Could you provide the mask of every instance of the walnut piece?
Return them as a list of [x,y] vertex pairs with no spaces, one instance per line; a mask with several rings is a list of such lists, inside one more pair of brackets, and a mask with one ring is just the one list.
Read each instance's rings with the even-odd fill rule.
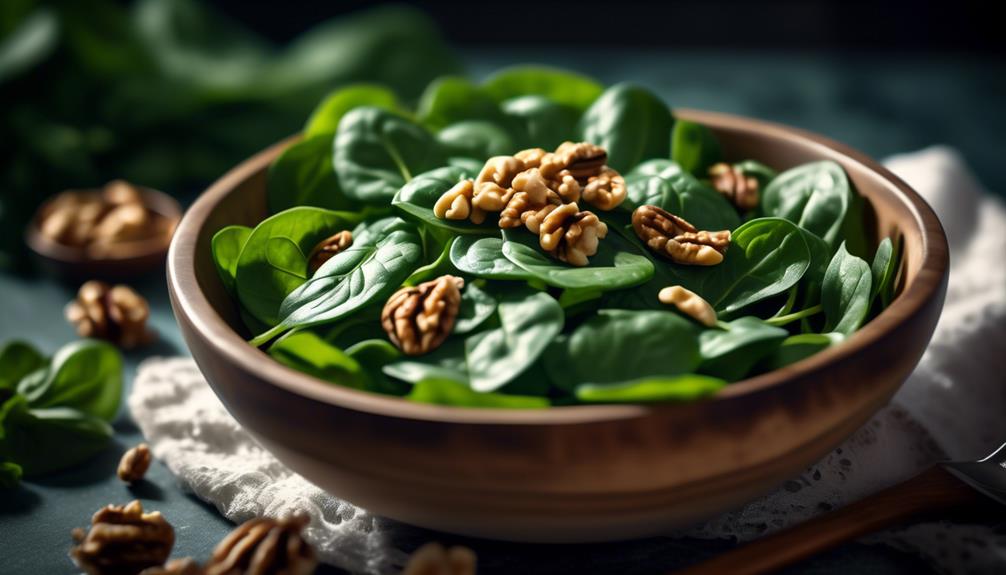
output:
[[89,530],[75,529],[73,535],[76,544],[70,551],[71,556],[80,569],[91,575],[132,575],[150,567],[163,565],[169,556],[174,542],[174,530],[159,512],[144,513],[140,501],[134,501],[124,506],[109,505],[95,513]]
[[313,275],[324,263],[339,253],[347,249],[351,246],[353,241],[352,232],[348,230],[342,230],[325,239],[320,242],[313,248],[308,257],[308,267],[309,273]]
[[576,203],[567,203],[559,206],[549,212],[541,221],[539,228],[539,241],[542,249],[552,254],[560,260],[575,266],[584,266],[589,263],[588,257],[596,254],[599,240],[607,235],[607,226],[598,219],[596,215],[588,211],[580,211]]
[[606,164],[607,154],[605,149],[597,145],[585,142],[576,143],[567,141],[560,144],[554,153],[543,156],[540,162],[540,166],[542,173],[546,178],[553,179],[563,170],[568,170],[571,175],[582,183],[587,182],[590,177],[597,175]]
[[458,313],[464,279],[449,275],[443,275],[433,280],[411,287],[402,288],[391,296],[382,310],[381,319],[382,326],[392,343],[408,355],[421,355],[429,352],[438,347],[451,333]]
[[313,573],[318,563],[314,550],[302,537],[302,532],[311,519],[305,515],[295,515],[281,519],[258,518],[247,521],[233,531],[218,544],[204,570],[205,575],[307,575]]
[[624,179],[618,172],[608,167],[604,166],[597,175],[590,177],[582,191],[583,200],[602,211],[610,211],[622,203],[628,194]]
[[712,232],[700,231],[683,219],[654,205],[645,205],[637,208],[632,215],[632,225],[638,237],[654,252],[681,264],[710,266],[720,263],[730,243],[730,230]]
[[461,546],[455,546],[445,549],[440,543],[429,543],[419,548],[411,555],[402,575],[475,575],[477,568],[477,556],[471,549]]
[[459,220],[463,220],[468,219],[472,208],[472,201],[474,186],[473,180],[465,179],[457,183],[440,197],[435,204],[433,210],[435,216],[442,219]]
[[154,339],[154,333],[147,328],[146,323],[149,316],[149,306],[146,300],[131,288],[125,285],[110,286],[103,282],[92,280],[83,284],[78,291],[77,299],[67,305],[64,312],[67,320],[76,326],[77,332],[81,337],[92,337],[108,340],[125,349],[129,349],[149,343]]
[[181,558],[177,559],[172,559],[162,566],[151,567],[143,570],[139,575],[204,575],[203,568],[194,560],[190,558]]
[[683,313],[707,327],[714,327],[717,322],[717,316],[711,305],[699,295],[681,286],[676,285],[663,288],[658,295],[659,301],[665,304],[674,306]]
[[709,168],[709,174],[712,185],[719,193],[723,195],[736,207],[742,211],[749,211],[758,206],[760,197],[758,180],[754,177],[747,175],[738,167],[723,163],[717,163]]
[[145,475],[150,465],[152,457],[149,447],[146,443],[142,443],[130,449],[123,454],[117,469],[117,475],[119,479],[127,483],[133,483],[141,480]]

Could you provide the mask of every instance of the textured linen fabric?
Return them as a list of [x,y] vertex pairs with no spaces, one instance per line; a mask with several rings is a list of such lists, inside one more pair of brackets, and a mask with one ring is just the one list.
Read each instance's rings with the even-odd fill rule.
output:
[[[1006,362],[1003,345],[1006,340],[1006,209],[1001,201],[984,192],[953,149],[935,147],[889,159],[887,165],[928,199],[943,221],[951,243],[951,272],[945,308],[932,341],[919,365],[892,402],[834,451],[799,476],[785,482],[778,491],[710,521],[670,535],[747,541],[838,507],[903,480],[941,459],[977,459],[1006,440],[1006,388],[1003,384]],[[251,438],[223,408],[190,358],[148,359],[139,370],[129,401],[131,412],[158,459],[164,462],[187,490],[216,506],[228,518],[238,523],[256,516],[278,516],[294,510],[307,511],[313,518],[306,535],[324,561],[352,572],[397,573],[406,558],[402,532],[417,529],[378,517],[327,494],[283,466]],[[871,536],[869,541],[917,553],[944,573],[1006,572],[1006,534],[985,524],[965,525],[942,522],[922,524]]]

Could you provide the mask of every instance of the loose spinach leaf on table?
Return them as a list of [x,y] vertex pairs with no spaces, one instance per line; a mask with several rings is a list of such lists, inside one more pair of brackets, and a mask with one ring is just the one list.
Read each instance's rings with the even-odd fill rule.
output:
[[518,150],[511,134],[495,123],[481,120],[466,120],[447,125],[436,134],[436,140],[443,149],[445,154],[451,157],[466,157],[480,160],[478,167],[481,168],[482,162],[492,156],[511,154]]
[[337,89],[324,98],[311,114],[304,128],[304,138],[308,139],[318,136],[328,136],[329,142],[337,131],[338,125],[344,115],[354,108],[365,106],[376,107],[392,111],[402,111],[402,107],[393,91],[385,86],[373,84],[354,84]]
[[572,106],[561,104],[543,96],[529,95],[506,100],[502,105],[503,113],[519,122],[523,134],[527,139],[527,145],[552,150],[565,141],[575,139],[577,132],[577,124],[581,114],[580,110]]
[[0,390],[7,389],[14,389],[22,378],[46,365],[47,359],[42,353],[29,343],[15,340],[7,343],[0,349]]
[[844,220],[853,198],[851,186],[845,172],[837,163],[830,161],[821,161],[802,165],[779,174],[763,192],[762,207],[766,215],[786,218],[825,240],[834,250],[842,240],[841,233]]
[[[259,223],[245,242],[238,259],[235,275],[235,288],[240,302],[249,313],[258,320],[271,326],[278,322],[280,306],[286,296],[308,279],[308,256],[313,248],[321,241],[338,231],[353,228],[362,217],[354,212],[340,212],[311,207],[296,207],[276,214]],[[354,236],[354,243],[359,239]]]
[[754,365],[775,351],[790,334],[784,329],[769,325],[757,317],[745,316],[724,324],[719,328],[705,330],[699,335],[700,352],[703,360],[698,368],[698,372],[730,381],[736,381],[745,377]]
[[530,280],[538,277],[512,262],[503,255],[504,240],[498,236],[492,237],[458,236],[451,245],[450,256],[452,263],[459,271],[479,278],[497,280]]
[[406,398],[416,402],[440,405],[480,408],[496,408],[525,409],[546,408],[551,405],[547,398],[536,396],[527,396],[475,391],[464,384],[448,378],[444,379],[432,377],[418,381]]
[[110,421],[115,418],[122,394],[122,358],[117,349],[109,343],[93,340],[79,340],[66,345],[58,350],[47,367],[40,368],[20,380],[16,391],[24,396],[32,409],[51,408],[73,408],[88,416]]
[[463,168],[450,166],[436,169],[419,175],[401,188],[391,201],[391,205],[398,211],[401,216],[427,228],[444,230],[457,234],[499,235],[499,229],[492,213],[487,216],[487,220],[481,224],[475,224],[468,220],[451,220],[438,218],[433,212],[433,208],[439,198],[461,180],[472,175]]
[[290,146],[270,165],[267,176],[267,200],[269,211],[274,214],[297,206],[312,206],[335,210],[355,210],[359,208],[359,203],[349,198],[342,192],[332,164],[332,149],[333,139],[331,135],[320,135],[307,138]]
[[241,250],[253,231],[250,227],[237,225],[230,225],[215,233],[211,242],[211,248],[214,262],[219,275],[226,289],[232,296],[236,295],[235,280],[237,266]]
[[661,402],[681,402],[694,401],[712,395],[725,386],[727,382],[719,378],[697,374],[685,374],[674,376],[652,376],[624,382],[605,384],[581,384],[576,387],[575,396],[581,403],[638,403]]
[[398,114],[375,107],[360,107],[350,111],[341,120],[335,137],[333,163],[340,187],[347,197],[365,203],[386,206],[401,187],[413,179],[415,175],[446,165],[446,156],[434,138],[425,128]]
[[530,95],[541,96],[560,105],[569,106],[579,111],[586,110],[603,92],[603,87],[592,79],[574,72],[541,66],[518,66],[504,69],[490,76],[483,84],[482,89],[496,101],[501,103],[517,97]]
[[478,392],[491,392],[497,390],[521,374],[534,363],[549,344],[562,330],[564,322],[564,313],[558,302],[547,293],[524,288],[506,290],[499,296],[497,310],[500,326],[473,334],[465,341],[465,352],[471,388]]
[[866,319],[870,307],[872,288],[872,273],[870,267],[864,260],[848,253],[843,242],[835,254],[825,274],[822,289],[822,303],[825,315],[825,331],[841,333],[848,336],[858,329]]
[[580,121],[580,139],[599,145],[608,151],[607,164],[620,172],[625,173],[645,159],[669,157],[670,147],[670,133],[675,120],[662,100],[651,92],[638,86],[622,83],[608,88],[584,113]]
[[721,159],[721,152],[719,143],[712,131],[702,124],[678,119],[674,124],[671,135],[671,159],[685,171],[697,176],[705,176],[709,167]]
[[301,331],[288,334],[275,342],[268,350],[269,355],[284,365],[326,381],[356,389],[368,389],[368,377],[358,362],[336,346],[332,345],[311,331]]

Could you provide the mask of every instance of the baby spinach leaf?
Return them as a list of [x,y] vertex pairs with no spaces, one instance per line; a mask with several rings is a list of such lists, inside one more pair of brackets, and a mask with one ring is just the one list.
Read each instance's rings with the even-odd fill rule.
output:
[[417,118],[420,123],[434,131],[439,130],[451,124],[466,120],[484,120],[497,125],[504,125],[505,118],[497,102],[479,87],[462,77],[449,76],[437,79],[430,83],[420,99],[417,111]]
[[559,103],[543,96],[535,95],[528,95],[506,100],[502,105],[503,113],[519,122],[527,138],[528,144],[548,150],[554,149],[564,141],[575,139],[577,132],[577,126],[580,116],[580,110],[572,106]]
[[671,158],[685,171],[698,176],[705,176],[707,168],[721,159],[721,152],[719,143],[712,131],[702,124],[678,119],[674,124],[671,136]]
[[407,396],[410,400],[421,403],[462,407],[485,408],[530,409],[546,408],[550,406],[549,400],[543,397],[515,395],[474,391],[464,384],[453,380],[431,377],[418,382]]
[[694,401],[714,394],[720,389],[727,385],[726,381],[710,376],[695,374],[684,374],[676,376],[655,376],[617,383],[603,384],[584,384],[576,386],[575,395],[578,400],[585,403],[639,403],[662,402],[681,402]]
[[872,279],[870,266],[863,260],[848,253],[843,242],[833,257],[825,275],[822,288],[822,303],[825,315],[825,331],[833,331],[849,336],[864,323],[869,311]]
[[486,279],[505,280],[527,280],[537,277],[513,263],[503,255],[503,240],[499,237],[487,237],[459,236],[454,241],[451,247],[450,254],[451,261],[456,268],[463,273]]
[[505,129],[495,123],[481,120],[465,120],[446,126],[437,133],[436,138],[446,154],[450,156],[459,156],[479,159],[483,161],[493,156],[513,154],[517,149],[512,137]]
[[700,230],[733,230],[739,226],[741,221],[735,209],[725,197],[686,172],[682,172],[667,178],[675,194],[664,194],[660,207],[680,216]]
[[474,282],[468,282],[462,293],[461,301],[452,334],[462,335],[473,331],[481,325],[495,313],[497,307],[497,303],[495,298],[483,290]]
[[630,84],[622,83],[610,87],[596,99],[580,120],[581,139],[599,145],[608,151],[608,165],[624,174],[645,159],[670,156],[670,135],[674,120],[670,111],[663,101],[650,91]]
[[276,327],[251,340],[252,345],[260,345],[294,327],[305,327],[337,321],[373,302],[384,300],[394,292],[419,264],[423,255],[419,236],[414,229],[402,222],[373,244],[361,242],[338,254],[323,264],[311,279],[290,293],[283,301],[279,311],[280,320]]
[[368,378],[367,389],[379,393],[398,396],[406,395],[410,387],[398,381],[391,380],[383,371],[383,367],[396,360],[401,356],[399,350],[386,340],[380,339],[367,339],[358,342],[346,349],[346,355],[357,361]]
[[424,379],[447,379],[468,385],[469,379],[465,353],[465,339],[461,337],[449,337],[443,344],[429,353],[419,356],[409,356],[399,359],[387,364],[383,367],[383,372],[387,375],[402,381],[415,384]]
[[757,317],[746,316],[721,325],[722,329],[709,329],[702,332],[699,337],[700,351],[703,360],[698,369],[700,373],[714,376],[729,381],[736,381],[745,377],[756,363],[772,353],[790,334],[784,329],[767,324]]
[[475,224],[468,220],[451,220],[438,218],[433,212],[433,208],[439,198],[459,181],[470,176],[464,169],[456,167],[443,167],[417,176],[400,190],[391,201],[391,205],[405,218],[422,225],[450,231],[456,234],[471,234],[498,235],[498,227],[490,214],[482,224]]
[[591,257],[588,266],[576,267],[551,258],[540,251],[537,238],[523,229],[503,230],[504,239],[502,252],[507,259],[548,285],[563,288],[587,288],[596,287],[608,290],[616,290],[641,284],[653,277],[653,265],[647,257],[638,253],[632,244],[625,241],[619,233],[609,232],[607,237],[599,242],[597,254]]
[[473,177],[478,174],[484,165],[484,160],[468,157],[452,156],[448,158],[447,163],[448,167],[457,168],[468,177]]
[[10,489],[16,487],[19,483],[23,475],[23,470],[19,464],[7,461],[0,461],[0,489]]
[[332,164],[332,137],[328,134],[305,139],[290,146],[270,165],[267,176],[267,202],[270,213],[278,213],[287,209],[299,206],[312,206],[335,210],[358,210],[358,203],[350,199],[342,192]]
[[691,322],[672,312],[660,310],[635,311],[603,309],[579,326],[566,340],[558,340],[545,354],[545,367],[556,385],[569,391],[584,383],[608,384],[653,377],[671,376],[693,372],[700,362],[698,328]]
[[311,114],[304,129],[304,138],[308,139],[318,136],[327,136],[330,143],[337,130],[340,121],[344,115],[354,108],[366,106],[375,107],[393,111],[401,111],[402,109],[393,91],[385,86],[374,84],[353,84],[335,90],[325,97]]
[[309,330],[291,333],[280,339],[269,348],[268,353],[280,363],[297,370],[325,381],[357,389],[367,389],[367,376],[357,361]]
[[554,337],[562,330],[564,319],[563,311],[556,300],[546,293],[523,288],[505,292],[500,296],[497,309],[500,327],[472,334],[465,342],[465,352],[472,389],[478,392],[489,392],[496,391],[519,375],[535,362]]
[[766,215],[786,218],[822,238],[834,249],[841,241],[841,229],[853,195],[849,181],[843,169],[834,161],[820,161],[806,164],[790,169],[776,177],[764,191],[761,204]]
[[603,91],[603,87],[591,78],[573,72],[542,66],[516,66],[496,72],[483,83],[483,91],[498,102],[503,102],[519,96],[535,95],[544,97],[561,105],[566,105],[581,111],[587,109]]
[[271,216],[257,225],[245,242],[238,259],[235,275],[235,285],[239,300],[248,312],[259,321],[271,326],[277,324],[279,308],[285,297],[308,279],[308,256],[316,244],[338,231],[351,228],[359,222],[361,216],[348,212],[339,212],[313,207],[296,207]]
[[233,296],[236,290],[235,285],[236,268],[242,248],[252,232],[252,228],[236,225],[231,225],[220,230],[212,237],[211,246],[213,259],[220,278],[228,292]]
[[398,190],[416,175],[444,165],[446,158],[436,141],[423,127],[400,115],[375,107],[360,107],[352,110],[345,115],[340,123],[335,137],[333,162],[340,187],[348,198],[367,203],[385,205],[393,198]]
[[872,281],[870,298],[871,304],[881,297],[879,309],[883,309],[889,304],[892,288],[897,271],[898,258],[894,248],[894,244],[890,238],[884,238],[879,244],[871,266]]
[[632,169],[628,175],[649,176],[658,176],[665,179],[668,179],[679,174],[683,171],[680,165],[670,159],[662,158],[654,158],[642,162]]
[[811,334],[797,334],[786,338],[764,364],[765,370],[775,370],[797,362],[844,341],[845,337],[842,333]]
[[107,447],[113,431],[108,422],[101,418],[69,407],[58,407],[39,409],[29,409],[23,396],[15,395],[3,406],[6,416],[1,418],[3,425],[3,434],[0,438],[0,460],[8,460],[16,463],[27,477],[43,475],[75,465],[90,458]]
[[0,390],[7,389],[14,389],[22,378],[46,365],[47,359],[33,346],[27,342],[15,340],[7,343],[0,350]]
[[73,408],[87,415],[110,421],[114,419],[117,413],[122,393],[122,358],[118,350],[110,344],[101,341],[84,339],[65,345],[56,352],[47,368],[33,372],[38,375],[23,378],[19,384],[17,391],[24,396],[32,409],[64,407]]

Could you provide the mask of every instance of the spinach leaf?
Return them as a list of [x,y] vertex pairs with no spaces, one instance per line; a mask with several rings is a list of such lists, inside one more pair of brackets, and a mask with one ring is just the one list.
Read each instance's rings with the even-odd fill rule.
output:
[[236,225],[231,225],[220,230],[212,237],[211,246],[213,258],[217,271],[226,290],[234,297],[236,291],[235,285],[236,269],[241,251],[245,243],[252,232],[252,228]]
[[449,337],[442,345],[431,352],[421,356],[411,356],[397,360],[387,364],[383,368],[383,372],[387,375],[402,381],[415,384],[425,379],[447,379],[468,385],[469,379],[465,353],[465,339],[460,337]]
[[106,448],[113,433],[110,424],[101,418],[69,407],[59,407],[39,409],[29,409],[25,397],[15,394],[0,407],[0,461],[7,460],[15,463],[27,477],[42,475],[78,464]]
[[660,98],[648,90],[629,84],[621,83],[608,88],[585,112],[580,121],[581,139],[604,147],[608,153],[607,164],[616,170],[625,173],[645,159],[670,156],[670,135],[674,120],[670,111]]
[[702,332],[699,337],[700,351],[702,359],[698,372],[730,381],[736,381],[745,377],[756,363],[774,352],[790,334],[784,329],[770,325],[756,317],[746,316],[721,325],[723,329],[709,329]]
[[401,355],[398,349],[384,339],[367,339],[358,342],[346,349],[345,354],[359,363],[368,379],[367,389],[375,392],[398,396],[406,395],[410,387],[396,381],[392,381],[383,371],[384,366],[397,360]]
[[22,378],[46,365],[47,359],[33,346],[26,342],[17,340],[6,343],[0,350],[0,390],[9,389],[14,389]]
[[854,198],[849,181],[843,169],[834,161],[821,161],[802,165],[782,173],[773,180],[764,191],[761,204],[766,215],[786,218],[822,238],[834,249],[841,241],[841,229],[848,209]]
[[465,352],[472,389],[478,392],[489,392],[496,391],[522,373],[535,362],[554,337],[561,332],[564,321],[563,311],[558,302],[547,293],[524,288],[505,292],[500,296],[497,309],[500,327],[472,334],[465,342]]
[[686,172],[682,172],[667,178],[675,194],[664,194],[660,206],[672,213],[680,216],[700,230],[733,230],[742,224],[736,210],[725,197]]
[[479,87],[462,77],[449,76],[440,78],[430,83],[420,99],[417,111],[417,120],[431,130],[435,131],[463,120],[484,120],[497,125],[505,125],[505,118],[498,104]]
[[563,288],[599,288],[607,290],[617,290],[641,284],[653,277],[654,267],[649,258],[638,253],[633,245],[624,240],[620,234],[609,232],[608,236],[599,242],[597,254],[591,257],[588,266],[575,267],[551,258],[539,250],[537,238],[523,229],[503,230],[503,254],[508,260],[548,285]]
[[20,465],[7,461],[0,461],[0,489],[10,489],[16,487],[19,483],[23,475],[23,471]]
[[367,389],[367,376],[357,361],[313,332],[307,331],[293,332],[280,339],[269,348],[268,353],[280,363],[297,370],[325,381],[356,389]]
[[627,175],[646,176],[658,176],[665,179],[668,179],[679,174],[683,171],[680,165],[669,159],[663,158],[654,158],[642,162],[631,170]]
[[543,397],[515,395],[474,391],[464,384],[453,380],[432,377],[419,381],[413,388],[406,398],[416,402],[452,406],[482,408],[535,409],[549,407],[549,400]]
[[32,409],[63,407],[73,408],[89,416],[111,421],[116,417],[122,393],[122,357],[116,348],[110,344],[94,340],[79,340],[61,347],[53,357],[48,368],[38,370],[31,375],[22,379],[18,386],[17,392],[23,395]]
[[340,123],[335,137],[333,162],[340,187],[348,198],[367,203],[385,205],[394,197],[397,191],[417,174],[431,170],[446,163],[446,157],[435,140],[423,127],[400,115],[375,107],[360,107],[352,110],[345,115]]
[[495,313],[497,306],[497,302],[495,298],[481,288],[474,282],[469,281],[463,291],[458,313],[452,333],[458,335],[462,335],[473,331],[481,325]]
[[652,377],[671,376],[693,372],[700,363],[698,328],[691,322],[672,312],[660,310],[634,311],[606,309],[582,323],[567,339],[558,339],[545,355],[545,366],[555,385],[572,392],[581,383],[609,384]]
[[463,273],[486,279],[505,280],[528,280],[537,277],[507,259],[503,254],[503,240],[499,237],[487,237],[459,236],[454,241],[450,250],[451,261],[456,268]]
[[493,156],[513,154],[516,150],[516,146],[510,134],[500,126],[491,122],[479,120],[467,120],[448,125],[436,134],[436,139],[447,155],[474,158],[485,160]]
[[685,171],[698,176],[704,176],[709,167],[720,160],[721,152],[719,143],[712,131],[702,124],[681,120],[677,120],[674,124],[671,136],[671,158]]
[[398,111],[402,109],[393,91],[385,86],[373,84],[354,84],[337,89],[326,96],[311,114],[304,128],[304,139],[310,139],[316,136],[327,136],[330,143],[343,116],[351,110],[358,107],[367,106],[376,107],[392,111]]
[[679,376],[662,377],[658,376],[642,378],[624,382],[605,384],[584,384],[576,386],[575,395],[578,400],[585,403],[639,403],[662,402],[684,402],[697,400],[714,394],[720,389],[727,385],[726,381],[710,376],[695,374],[684,374]]
[[842,342],[846,337],[840,333],[813,334],[809,333],[794,335],[786,338],[779,347],[768,359],[764,364],[764,370],[774,370],[790,365],[815,354],[827,348]]
[[284,210],[300,206],[312,206],[335,210],[358,210],[359,204],[347,197],[341,190],[332,163],[332,150],[333,138],[327,134],[304,139],[290,146],[270,165],[267,176],[267,202],[270,213],[278,213]]
[[484,82],[481,88],[497,102],[503,102],[519,96],[535,95],[544,97],[551,101],[582,111],[592,104],[603,91],[603,87],[591,78],[572,72],[543,66],[518,66],[505,69],[495,73]]
[[459,181],[471,175],[463,169],[456,167],[443,167],[417,176],[400,190],[391,201],[391,205],[405,218],[418,224],[459,234],[497,235],[499,228],[490,213],[483,224],[475,224],[468,220],[450,220],[437,218],[432,209],[439,198]]
[[858,329],[866,319],[871,302],[872,274],[870,267],[865,261],[848,253],[843,242],[833,257],[825,275],[822,288],[822,303],[825,315],[825,331],[841,333],[848,336]]
[[279,308],[285,297],[308,279],[308,256],[316,244],[338,231],[350,228],[360,221],[360,216],[354,213],[333,211],[311,207],[296,207],[271,216],[257,225],[245,242],[238,259],[235,275],[235,288],[240,302],[251,315],[261,322],[271,326],[277,324]]
[[890,303],[893,290],[894,280],[897,273],[898,255],[890,238],[884,238],[879,244],[871,266],[872,282],[870,299],[871,304],[880,297],[879,310],[886,308]]
[[334,322],[376,301],[384,300],[394,292],[419,264],[423,255],[419,236],[413,228],[401,222],[373,244],[361,242],[338,254],[323,264],[311,279],[290,293],[283,301],[279,311],[280,322],[272,329],[254,338],[250,344],[258,346],[294,327],[305,327]]
[[519,122],[527,137],[527,144],[550,150],[555,148],[565,141],[575,139],[577,132],[577,126],[581,111],[573,106],[558,103],[544,96],[528,95],[506,100],[502,105],[503,113]]
[[745,160],[732,165],[747,176],[752,176],[758,181],[758,190],[765,190],[772,180],[778,175],[776,171],[766,165],[754,160]]

